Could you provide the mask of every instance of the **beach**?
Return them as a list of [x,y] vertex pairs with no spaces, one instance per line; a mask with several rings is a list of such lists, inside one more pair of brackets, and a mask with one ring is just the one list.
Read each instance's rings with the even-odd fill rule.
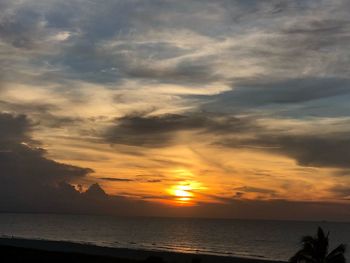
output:
[[201,254],[182,253],[158,251],[152,251],[132,249],[114,248],[91,245],[92,244],[82,244],[70,242],[58,241],[38,240],[14,238],[0,238],[0,254],[3,261],[14,262],[26,262],[30,261],[39,262],[63,262],[67,263],[72,262],[113,262],[128,263],[145,262],[154,263],[158,262],[181,263],[199,262],[204,263],[276,263],[283,263],[283,261],[274,261],[246,258],[226,256],[220,256]]

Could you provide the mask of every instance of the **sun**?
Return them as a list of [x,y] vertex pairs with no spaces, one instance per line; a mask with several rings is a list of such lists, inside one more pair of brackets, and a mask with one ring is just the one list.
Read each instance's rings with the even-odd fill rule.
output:
[[174,197],[175,204],[180,205],[191,205],[195,204],[196,193],[195,192],[200,189],[201,189],[200,185],[198,182],[190,181],[183,181],[185,182],[180,182],[176,185],[174,185],[168,189],[168,193]]
[[189,185],[177,185],[174,190],[174,194],[177,198],[177,201],[182,202],[188,202],[192,199],[194,195],[191,191],[193,190],[191,186]]
[[173,186],[170,190],[170,194],[174,196],[175,196],[175,200],[177,204],[189,204],[193,199],[194,195],[192,191],[193,190],[191,186],[188,184],[181,184]]

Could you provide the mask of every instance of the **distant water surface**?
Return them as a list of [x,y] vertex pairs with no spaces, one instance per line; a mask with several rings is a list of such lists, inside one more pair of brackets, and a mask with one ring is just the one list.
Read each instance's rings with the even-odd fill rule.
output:
[[0,214],[0,236],[75,242],[92,244],[111,247],[139,249],[173,251],[178,252],[223,255],[280,260],[287,260],[297,250],[301,235],[314,235],[318,226],[322,226],[326,230],[331,232],[331,246],[340,243],[350,244],[350,223],[319,222],[271,221],[216,219],[155,218],[127,218],[79,215],[13,214]]

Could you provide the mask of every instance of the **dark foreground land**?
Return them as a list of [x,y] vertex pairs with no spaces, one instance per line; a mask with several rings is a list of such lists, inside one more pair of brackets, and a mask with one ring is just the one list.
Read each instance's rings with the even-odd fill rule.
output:
[[149,251],[101,247],[97,246],[65,242],[21,239],[9,238],[0,238],[0,262],[30,262],[39,263],[43,262],[58,263],[76,263],[80,262],[85,263],[158,263],[276,263],[276,261],[271,261],[263,260],[220,256],[202,255],[168,252]]

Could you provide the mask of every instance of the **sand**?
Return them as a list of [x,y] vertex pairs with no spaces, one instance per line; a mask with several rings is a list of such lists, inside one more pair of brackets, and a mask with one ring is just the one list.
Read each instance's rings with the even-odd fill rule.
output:
[[118,262],[122,263],[151,262],[161,262],[160,259],[166,262],[173,263],[189,263],[193,262],[210,263],[283,263],[280,261],[274,261],[258,259],[254,259],[226,256],[219,256],[199,254],[192,254],[171,252],[151,251],[130,249],[102,247],[93,245],[59,241],[34,240],[14,238],[0,238],[0,257],[6,262],[27,262],[31,261],[38,262],[62,262],[66,263],[73,262]]

